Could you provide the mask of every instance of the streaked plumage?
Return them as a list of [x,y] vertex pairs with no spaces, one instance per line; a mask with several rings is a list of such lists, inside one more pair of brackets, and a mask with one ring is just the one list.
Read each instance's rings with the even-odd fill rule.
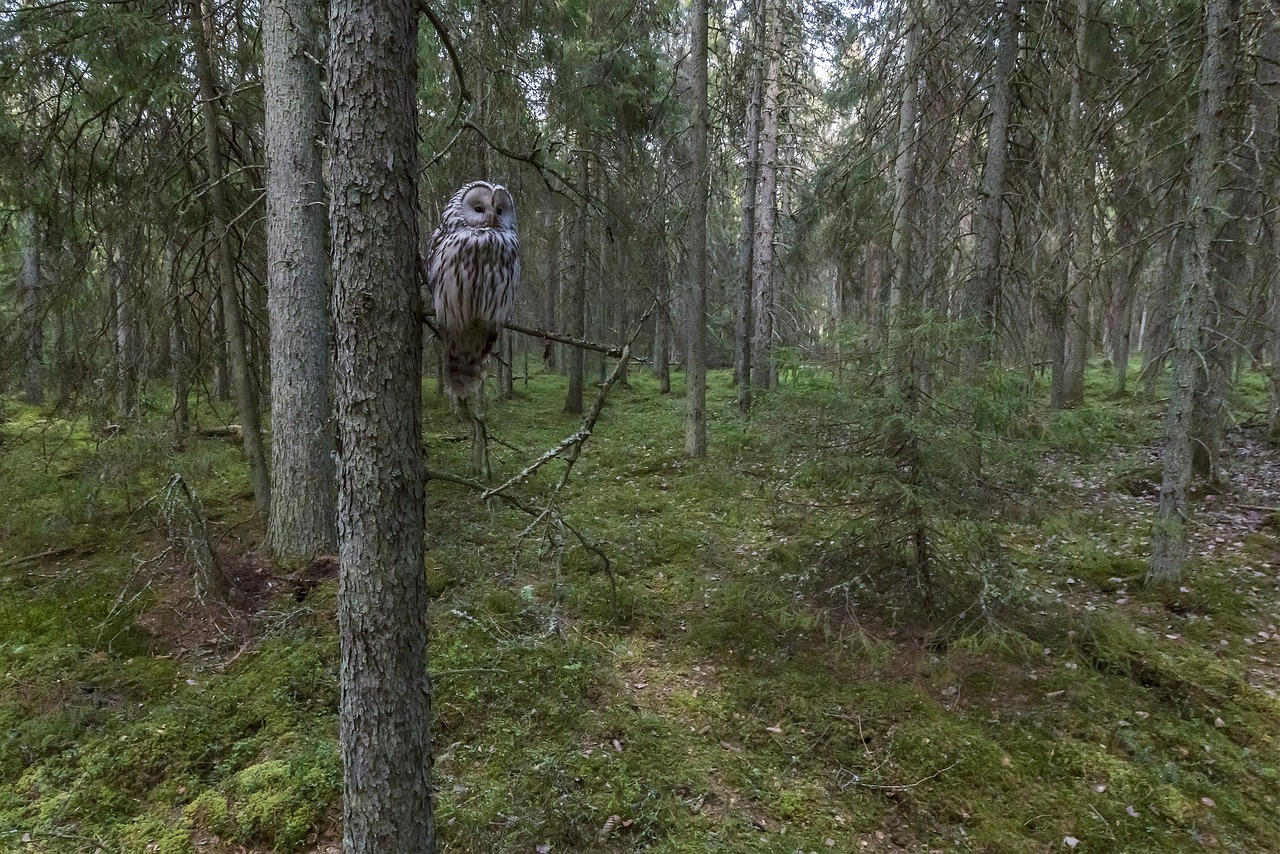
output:
[[427,276],[435,307],[436,321],[442,346],[445,386],[456,398],[469,398],[476,392],[483,378],[485,361],[511,311],[520,272],[519,245],[513,199],[506,187],[475,180],[458,190],[443,211],[441,222],[432,234],[427,253]]

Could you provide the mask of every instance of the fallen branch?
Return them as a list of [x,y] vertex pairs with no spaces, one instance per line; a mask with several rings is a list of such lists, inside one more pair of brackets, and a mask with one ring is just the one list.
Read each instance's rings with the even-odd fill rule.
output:
[[39,553],[23,556],[8,559],[0,563],[0,569],[4,569],[38,561],[51,557],[56,557],[74,551],[74,547],[60,547],[58,548],[49,549]]

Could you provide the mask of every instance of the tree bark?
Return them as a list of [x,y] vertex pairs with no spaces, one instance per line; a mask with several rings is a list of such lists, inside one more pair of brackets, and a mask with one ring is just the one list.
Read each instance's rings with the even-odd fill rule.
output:
[[[544,226],[549,236],[549,255],[547,263],[548,273],[543,293],[542,310],[543,328],[549,330],[558,329],[558,316],[557,307],[559,303],[563,276],[563,232],[558,208],[553,197],[544,209]],[[548,372],[558,372],[557,345],[553,342],[547,340],[544,344],[543,357],[543,371]]]
[[206,155],[210,185],[208,189],[211,224],[215,240],[214,264],[218,279],[232,387],[242,428],[243,442],[258,512],[268,514],[270,506],[270,482],[263,439],[256,381],[249,364],[248,345],[234,268],[220,135],[218,127],[218,104],[219,92],[210,55],[208,32],[209,20],[203,4],[208,0],[194,0],[190,4],[192,34],[205,134]]
[[972,352],[973,361],[980,362],[991,358],[995,352],[1000,293],[1000,253],[1006,165],[1008,160],[1009,127],[1012,111],[1012,91],[1018,53],[1018,22],[1020,14],[1020,0],[1002,0],[998,12],[997,50],[989,99],[990,122],[988,126],[986,160],[982,181],[977,227],[974,272],[968,295],[968,315],[978,322],[981,340]]
[[1205,6],[1206,41],[1199,76],[1199,101],[1188,197],[1188,212],[1183,228],[1185,255],[1175,303],[1170,397],[1166,416],[1162,482],[1158,518],[1152,537],[1152,557],[1146,581],[1151,584],[1174,584],[1181,580],[1187,555],[1187,527],[1191,512],[1188,495],[1192,472],[1192,411],[1201,368],[1201,333],[1211,288],[1210,266],[1220,190],[1220,171],[1224,148],[1222,112],[1226,102],[1231,61],[1230,40],[1239,0],[1208,0]]
[[137,399],[139,350],[137,341],[136,302],[136,289],[131,287],[128,278],[123,272],[121,253],[117,245],[108,245],[106,267],[115,301],[114,322],[116,369],[115,373],[116,393],[116,416],[121,421],[134,420],[138,414],[138,404]]
[[321,159],[317,138],[323,117],[321,69],[314,58],[322,53],[317,5],[303,0],[265,0],[262,11],[267,169],[267,272],[270,339],[272,435],[271,506],[266,540],[275,559],[298,560],[333,551],[336,543],[336,506],[330,353],[328,348],[327,223]]
[[41,269],[39,220],[35,212],[29,210],[23,214],[24,224],[22,263],[22,288],[23,310],[27,327],[26,358],[24,377],[24,400],[31,405],[40,405],[44,403],[44,359],[43,308],[41,302]]
[[1258,193],[1261,206],[1259,252],[1263,254],[1259,268],[1264,271],[1263,296],[1267,306],[1264,334],[1264,349],[1269,355],[1270,368],[1269,437],[1271,446],[1280,446],[1280,171],[1275,164],[1280,147],[1280,18],[1272,16],[1260,41],[1257,79],[1258,173]]
[[761,23],[765,29],[767,46],[760,112],[758,178],[754,201],[755,207],[752,289],[753,335],[751,345],[751,381],[758,388],[769,388],[772,375],[772,345],[774,334],[773,294],[779,123],[781,28],[766,0],[762,0],[767,6]]
[[[573,237],[574,258],[569,311],[572,334],[582,339],[586,334],[586,296],[587,234],[587,204],[589,185],[588,153],[584,150],[577,152],[579,185],[581,192],[580,201],[576,212]],[[585,379],[585,351],[574,346],[568,354],[569,380],[564,411],[569,414],[582,414]]]
[[1052,405],[1054,409],[1076,407],[1084,400],[1084,377],[1089,351],[1089,270],[1092,262],[1094,218],[1093,214],[1095,169],[1092,140],[1086,137],[1085,122],[1087,95],[1084,78],[1088,61],[1087,34],[1091,17],[1090,0],[1077,0],[1073,22],[1074,42],[1073,59],[1070,70],[1071,85],[1067,105],[1067,128],[1064,148],[1069,168],[1063,180],[1067,191],[1064,195],[1060,235],[1065,268],[1065,288],[1061,306],[1061,358],[1054,361],[1056,373],[1052,381]]
[[164,258],[170,317],[170,327],[169,342],[171,379],[174,391],[173,417],[175,438],[180,447],[189,430],[189,401],[188,344],[184,320],[177,248],[171,239],[165,242]]
[[892,329],[902,306],[910,301],[910,293],[915,289],[914,254],[914,209],[917,199],[915,176],[918,144],[917,123],[919,105],[920,67],[919,55],[922,30],[918,9],[911,2],[905,40],[902,77],[903,89],[899,103],[899,122],[894,163],[894,198],[892,234],[890,239],[891,269],[888,327]]
[[760,121],[763,95],[764,61],[763,44],[768,0],[756,0],[752,12],[752,58],[749,77],[750,95],[747,107],[742,213],[742,230],[739,252],[739,284],[736,298],[734,380],[738,385],[737,403],[740,413],[749,413],[752,401],[752,363],[753,297],[757,195],[759,176],[760,136]]
[[341,568],[338,611],[341,654],[340,734],[344,766],[343,847],[346,854],[432,854],[436,849],[430,746],[431,695],[427,666],[427,595],[424,570],[424,463],[421,442],[421,296],[417,279],[416,126],[418,7],[412,0],[331,0],[329,74],[332,110],[329,139],[335,335],[338,357],[335,390],[339,442],[338,540]]
[[665,216],[659,216],[657,221],[659,254],[656,260],[657,292],[657,307],[654,312],[654,321],[655,325],[653,351],[653,369],[659,380],[661,394],[671,394],[670,369],[670,355],[672,334],[670,272],[668,253],[668,235]]
[[687,225],[687,240],[691,273],[691,291],[686,319],[686,386],[685,449],[688,456],[698,458],[707,456],[707,420],[706,403],[707,359],[706,329],[707,271],[708,143],[707,104],[708,42],[708,0],[694,0],[691,12],[691,111],[690,115],[691,151],[690,212]]

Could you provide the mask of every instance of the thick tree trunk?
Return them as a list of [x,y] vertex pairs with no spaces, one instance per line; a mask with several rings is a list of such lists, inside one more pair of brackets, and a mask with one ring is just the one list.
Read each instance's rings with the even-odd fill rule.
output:
[[270,337],[272,434],[271,507],[266,540],[275,559],[298,560],[333,551],[336,543],[336,491],[333,450],[331,371],[328,328],[328,272],[326,204],[317,136],[322,123],[322,81],[315,57],[321,54],[319,7],[305,0],[265,0],[263,7],[265,122],[267,165],[267,272]]
[[690,119],[691,141],[690,211],[687,227],[687,241],[691,274],[690,296],[686,318],[686,383],[685,450],[688,456],[698,458],[707,456],[707,423],[706,400],[707,365],[706,322],[707,276],[708,136],[707,110],[708,20],[707,0],[694,0],[691,15],[691,108]]
[[1018,53],[1018,22],[1020,14],[1020,0],[1002,0],[998,10],[997,48],[989,99],[990,122],[988,127],[986,161],[983,175],[977,225],[974,271],[968,294],[967,314],[977,321],[982,339],[972,351],[972,362],[982,362],[994,356],[1000,296],[1000,253],[1006,165],[1008,160],[1009,127],[1012,111],[1012,91]]
[[1152,540],[1152,555],[1147,580],[1151,584],[1174,584],[1181,580],[1187,555],[1187,527],[1190,516],[1188,493],[1192,475],[1193,437],[1192,415],[1196,390],[1201,378],[1201,342],[1210,290],[1210,264],[1220,196],[1220,172],[1224,151],[1223,117],[1232,60],[1230,46],[1239,0],[1208,0],[1205,7],[1206,42],[1199,75],[1199,102],[1188,198],[1188,214],[1183,226],[1185,254],[1175,305],[1170,397],[1166,417],[1162,483],[1158,517]]
[[24,215],[24,241],[22,257],[22,300],[27,332],[24,383],[24,399],[28,404],[39,405],[44,403],[44,354],[43,311],[41,300],[40,228],[35,211],[27,211]]
[[193,43],[205,131],[206,156],[209,176],[209,210],[215,241],[214,265],[218,279],[232,387],[241,424],[243,442],[258,512],[265,514],[270,510],[270,482],[263,439],[256,381],[248,361],[248,343],[236,280],[228,218],[228,205],[224,186],[225,174],[218,123],[218,89],[210,55],[207,14],[204,9],[205,0],[194,0],[190,4]]
[[[587,202],[590,178],[587,151],[579,151],[577,155],[579,185],[581,192],[580,201],[576,212],[573,237],[574,259],[569,312],[570,334],[581,339],[586,335],[586,276],[587,254]],[[585,379],[585,351],[579,347],[571,347],[568,357],[569,380],[564,411],[569,414],[582,414]]]
[[344,851],[348,854],[432,854],[436,849],[430,746],[431,696],[427,665],[427,594],[424,571],[424,470],[421,440],[421,296],[417,279],[416,128],[418,6],[411,0],[331,0],[329,74],[332,110],[329,139],[335,335],[337,347],[336,396],[339,445],[338,537],[341,568],[338,611],[341,654],[340,736],[344,765]]

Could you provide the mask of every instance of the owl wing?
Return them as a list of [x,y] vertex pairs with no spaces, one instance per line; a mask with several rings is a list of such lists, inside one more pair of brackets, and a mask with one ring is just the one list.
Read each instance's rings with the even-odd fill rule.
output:
[[420,258],[422,279],[427,289],[428,296],[433,299],[438,287],[436,266],[438,262],[437,256],[440,251],[445,235],[444,226],[439,226],[433,230],[429,239],[425,254]]

